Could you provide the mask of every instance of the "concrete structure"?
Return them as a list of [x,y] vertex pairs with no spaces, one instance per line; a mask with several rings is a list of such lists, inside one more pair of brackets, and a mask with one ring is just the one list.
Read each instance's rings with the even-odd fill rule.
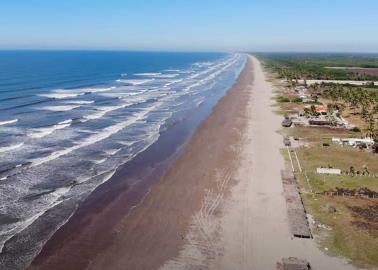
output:
[[319,174],[327,174],[340,175],[341,173],[341,169],[331,168],[317,168],[316,171]]
[[282,170],[281,175],[286,202],[291,231],[294,237],[303,238],[312,238],[312,235],[309,226],[305,210],[295,177],[291,170]]
[[311,268],[309,263],[305,260],[299,259],[295,257],[291,257],[287,258],[283,258],[281,263],[278,263],[277,266],[277,270],[310,270]]
[[332,126],[334,125],[332,121],[327,120],[323,119],[311,119],[307,122],[309,122],[309,125],[322,126]]
[[344,145],[349,145],[355,147],[364,144],[368,147],[370,147],[374,145],[374,140],[370,138],[332,138],[332,142]]

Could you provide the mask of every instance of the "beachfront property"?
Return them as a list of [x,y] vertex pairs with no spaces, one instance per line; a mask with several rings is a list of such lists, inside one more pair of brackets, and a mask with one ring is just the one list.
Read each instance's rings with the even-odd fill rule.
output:
[[295,113],[288,114],[283,121],[282,124],[283,127],[290,127],[293,123],[295,127],[296,126],[323,126],[343,128],[350,128],[349,123],[343,118],[339,115],[338,111],[334,110],[330,112],[328,111],[326,106],[322,105],[313,105],[314,111],[312,112],[311,106],[305,106],[303,111]]
[[[279,112],[292,121],[291,129],[281,129],[284,137],[300,138],[301,142],[299,147],[282,150],[288,166],[294,173],[306,212],[311,215],[310,226],[312,234],[317,238],[325,252],[338,256],[342,255],[369,268],[378,266],[378,243],[375,237],[378,227],[377,195],[378,189],[377,175],[378,153],[377,141],[378,137],[377,85],[371,83],[371,79],[378,79],[376,70],[369,70],[369,75],[363,75],[345,71],[323,70],[321,62],[333,62],[361,61],[361,65],[367,60],[363,57],[353,56],[359,59],[350,58],[292,54],[266,56],[266,65],[271,72],[280,98],[276,100],[280,108]],[[313,83],[310,78],[319,78],[322,82]],[[358,77],[359,81],[347,80],[353,77]],[[344,80],[331,80],[333,76]],[[360,149],[373,149],[373,151],[364,151]],[[377,59],[372,60],[377,67]]]
[[333,143],[343,145],[348,145],[354,147],[365,146],[368,148],[372,147],[375,143],[375,141],[371,138],[339,138],[333,137],[332,140]]
[[297,82],[295,83],[301,84],[299,85],[310,86],[316,84],[336,84],[345,85],[364,86],[374,85],[376,86],[378,85],[378,81],[366,81],[346,80],[306,80],[300,79],[295,81]]
[[305,86],[299,85],[294,87],[294,91],[297,93],[299,98],[302,99],[302,102],[311,102],[312,100],[311,96],[308,91],[308,90]]

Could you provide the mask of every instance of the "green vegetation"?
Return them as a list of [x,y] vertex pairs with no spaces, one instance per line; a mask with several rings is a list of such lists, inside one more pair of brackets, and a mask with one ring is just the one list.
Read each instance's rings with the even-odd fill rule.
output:
[[[361,230],[351,224],[351,221],[355,219],[348,206],[349,202],[349,198],[332,198],[324,196],[315,196],[308,194],[304,194],[303,198],[307,211],[314,215],[318,224],[323,224],[325,228],[317,227],[312,231],[317,237],[318,241],[326,252],[334,256],[342,256],[352,259],[353,263],[362,267],[371,268],[378,265],[378,256],[375,255],[378,247],[378,239],[377,235],[368,231]],[[338,210],[334,213],[330,213],[325,207],[326,204],[331,204]]]
[[[300,162],[301,170],[295,160],[293,164],[306,210],[314,219],[312,231],[319,246],[327,253],[334,256],[341,256],[349,259],[356,265],[366,268],[378,268],[378,199],[353,196],[339,196],[329,193],[335,190],[357,191],[363,189],[373,193],[378,191],[378,155],[369,150],[340,145],[331,143],[333,137],[344,138],[369,136],[377,139],[378,113],[378,91],[377,87],[328,84],[315,84],[308,87],[296,88],[296,79],[364,79],[355,73],[342,70],[325,68],[329,66],[378,67],[378,58],[373,59],[360,56],[350,57],[315,55],[261,55],[267,66],[276,77],[287,79],[291,84],[279,79],[275,81],[278,90],[276,99],[279,113],[283,115],[288,112],[302,111],[310,115],[316,115],[315,106],[307,105],[299,100],[299,92],[303,90],[309,99],[316,100],[330,111],[335,110],[350,122],[359,124],[354,130],[326,127],[295,127],[282,130],[283,135],[298,138],[300,146],[294,149]],[[339,175],[316,174],[317,167],[331,167],[341,169],[343,173]],[[286,149],[282,149],[281,153],[290,168],[290,159]]]
[[353,72],[341,69],[331,69],[327,67],[353,67],[378,68],[378,57],[375,55],[354,55],[332,54],[282,54],[261,54],[257,55],[265,62],[266,67],[278,74],[280,78],[285,78],[289,80],[308,79],[339,80],[359,80],[374,81],[378,80],[378,76]]
[[276,101],[279,103],[283,103],[290,102],[290,99],[288,97],[284,96],[276,96]]
[[321,97],[329,99],[332,101],[332,105],[342,112],[345,108],[345,105],[347,105],[352,109],[354,114],[359,114],[361,118],[366,124],[367,128],[366,133],[367,136],[378,140],[378,133],[376,129],[378,116],[378,91],[369,89],[365,89],[360,87],[348,87],[340,85],[330,84],[332,85],[324,85],[321,87],[319,85],[315,85],[311,86],[312,91],[316,91],[321,88]]
[[[298,165],[294,163],[297,178],[302,191],[302,195],[307,212],[313,216],[316,222],[313,231],[317,241],[325,251],[331,255],[351,258],[354,264],[364,267],[378,266],[378,258],[375,253],[378,248],[378,223],[373,213],[369,214],[370,219],[366,219],[352,211],[352,207],[359,207],[367,211],[371,207],[377,207],[377,199],[369,199],[349,197],[322,195],[323,192],[342,188],[352,190],[362,188],[367,188],[372,191],[378,192],[378,161],[377,156],[369,152],[358,150],[349,146],[333,145],[329,147],[321,147],[324,142],[330,143],[332,136],[345,137],[350,137],[353,133],[346,131],[321,128],[303,128],[291,128],[287,135],[302,137],[309,145],[296,149],[297,154],[304,172],[299,172]],[[339,175],[321,175],[316,173],[316,167],[329,166],[347,171],[352,165],[357,170],[363,171],[366,167],[371,174],[367,176],[354,176],[345,174]],[[327,209],[327,205],[332,205],[337,212],[331,212]],[[283,152],[288,162],[287,153]]]
[[[267,68],[275,73],[280,78],[286,79],[293,86],[297,85],[298,80],[315,79],[361,80],[378,80],[378,75],[371,75],[351,72],[339,69],[330,69],[326,67],[333,66],[371,67],[378,68],[378,55],[372,55],[317,54],[261,54],[260,57]],[[367,85],[363,87],[351,85],[345,85],[330,83],[322,83],[320,84],[313,84],[307,87],[313,101],[305,103],[311,103],[318,104],[318,99],[322,99],[322,102],[326,102],[330,110],[337,110],[340,114],[346,118],[351,117],[359,127],[364,129],[365,135],[378,141],[378,86],[371,85]],[[300,97],[296,96],[281,95],[276,98],[278,103],[302,103]]]
[[303,101],[303,99],[299,97],[296,97],[292,99],[292,102],[297,103],[302,103]]

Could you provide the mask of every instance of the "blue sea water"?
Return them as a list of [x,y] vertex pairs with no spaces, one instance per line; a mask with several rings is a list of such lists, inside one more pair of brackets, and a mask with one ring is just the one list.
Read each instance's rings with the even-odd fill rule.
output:
[[0,51],[0,252],[9,239],[26,230],[50,209],[68,200],[78,201],[110,178],[118,167],[132,159],[159,139],[161,132],[187,112],[197,108],[210,97],[220,98],[234,83],[245,63],[245,56],[237,54],[206,53],[110,52],[51,51]]

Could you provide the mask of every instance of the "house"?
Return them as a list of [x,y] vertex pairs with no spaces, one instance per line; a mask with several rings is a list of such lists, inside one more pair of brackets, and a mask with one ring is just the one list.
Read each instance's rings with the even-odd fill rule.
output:
[[323,116],[327,115],[327,107],[323,105],[315,105],[316,112],[320,115],[325,115]]
[[[327,116],[328,114],[327,106],[323,105],[314,105],[316,113],[321,116]],[[311,109],[311,106],[305,106],[305,108],[310,109]]]

